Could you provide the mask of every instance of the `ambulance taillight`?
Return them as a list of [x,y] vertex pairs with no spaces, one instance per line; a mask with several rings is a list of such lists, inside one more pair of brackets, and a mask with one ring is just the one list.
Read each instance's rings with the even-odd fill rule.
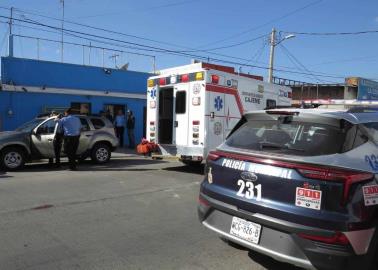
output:
[[192,132],[193,130],[192,137],[192,142],[194,145],[198,145],[199,143],[199,128],[200,122],[201,121],[196,120],[192,121]]
[[150,141],[153,142],[155,141],[155,133],[156,129],[155,127],[155,123],[154,121],[150,121]]

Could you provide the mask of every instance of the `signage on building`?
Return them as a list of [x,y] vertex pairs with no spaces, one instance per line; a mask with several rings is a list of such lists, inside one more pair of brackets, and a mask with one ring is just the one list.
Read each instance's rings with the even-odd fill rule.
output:
[[362,78],[359,78],[353,77],[351,78],[347,78],[346,80],[346,84],[350,86],[356,86],[358,87],[357,98],[359,100],[378,100],[378,82]]

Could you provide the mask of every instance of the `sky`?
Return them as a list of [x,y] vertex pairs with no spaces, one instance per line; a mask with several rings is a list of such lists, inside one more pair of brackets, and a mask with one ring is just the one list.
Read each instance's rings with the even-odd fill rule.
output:
[[[295,32],[337,32],[352,32],[378,30],[378,0],[355,1],[351,0],[213,0],[141,0],[137,1],[125,0],[64,0],[65,33],[63,37],[64,41],[80,45],[64,44],[64,62],[70,63],[114,67],[128,63],[130,70],[149,72],[153,70],[153,61],[155,57],[156,69],[162,69],[187,64],[193,59],[200,57],[216,64],[218,60],[228,61],[224,65],[230,65],[246,73],[261,75],[266,78],[268,73],[269,53],[268,36],[274,26],[281,38]],[[332,83],[342,83],[345,77],[358,76],[378,80],[378,32],[361,35],[338,35],[324,36],[295,34],[294,38],[283,40],[275,49],[274,76],[307,82]],[[11,12],[6,8],[15,7],[13,32],[15,36],[15,56],[53,61],[61,61],[61,45],[57,42],[42,40],[47,39],[57,41],[61,41],[61,32],[56,29],[61,27],[62,9],[61,0],[1,0],[0,5],[0,45],[1,55],[7,55],[7,38],[9,31],[8,18]],[[122,35],[85,27],[81,25],[87,25],[123,33]],[[101,48],[114,49],[119,51],[103,50]],[[25,37],[39,37],[39,40]],[[131,52],[150,55],[136,55]]]

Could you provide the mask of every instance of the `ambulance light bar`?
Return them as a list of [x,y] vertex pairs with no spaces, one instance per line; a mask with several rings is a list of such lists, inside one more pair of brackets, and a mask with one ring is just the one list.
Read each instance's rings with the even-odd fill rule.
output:
[[159,85],[166,85],[166,78],[162,77],[164,78],[159,78]]
[[204,80],[204,72],[199,72],[191,73],[179,75],[174,75],[167,77],[163,77],[155,79],[149,79],[147,83],[148,87],[153,87],[156,85],[164,86],[166,85],[180,83],[184,83],[194,81],[199,81]]
[[189,82],[190,81],[189,76],[189,74],[183,74],[182,76],[181,74],[181,77],[180,81],[183,82]]
[[218,84],[219,82],[219,76],[217,75],[211,75],[211,82],[214,84]]
[[349,100],[339,99],[312,99],[310,100],[304,100],[302,101],[306,104],[310,104],[329,105],[363,105],[367,106],[372,105],[378,105],[378,101],[372,101],[366,100],[362,101],[354,99]]

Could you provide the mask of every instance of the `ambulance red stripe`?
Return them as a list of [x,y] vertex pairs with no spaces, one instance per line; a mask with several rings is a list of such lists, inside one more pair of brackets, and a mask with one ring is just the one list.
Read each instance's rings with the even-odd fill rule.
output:
[[206,84],[206,91],[213,92],[221,93],[226,94],[233,95],[235,98],[241,117],[242,116],[244,112],[243,106],[238,92],[237,89],[229,88],[216,85]]

